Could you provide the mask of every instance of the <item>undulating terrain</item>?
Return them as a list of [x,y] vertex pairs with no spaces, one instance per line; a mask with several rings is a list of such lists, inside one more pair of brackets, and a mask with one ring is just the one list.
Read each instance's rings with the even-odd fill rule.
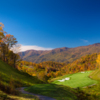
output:
[[[38,100],[38,98],[37,97],[25,94],[17,93],[19,94],[15,93],[18,91],[15,91],[15,88],[19,87],[23,87],[36,86],[36,89],[38,89],[38,87],[45,90],[45,92],[43,92],[41,91],[44,96],[46,91],[47,95],[49,92],[50,94],[46,96],[49,96],[55,98],[58,100],[62,100],[61,99],[63,100],[68,98],[70,100],[78,100],[77,97],[77,96],[78,95],[74,94],[78,92],[76,91],[75,90],[70,88],[71,87],[62,86],[51,84],[45,84],[36,77],[31,76],[26,73],[19,71],[16,69],[10,66],[4,62],[0,60],[0,90],[3,90],[1,91],[0,92],[0,100],[3,100],[1,99],[6,100]],[[61,95],[61,90],[64,93],[62,94]],[[9,95],[9,94],[13,94],[14,95]],[[54,91],[55,93],[55,94],[53,93]],[[60,92],[59,90],[60,88]],[[7,91],[7,95],[6,93]],[[37,94],[39,94],[38,92]]]
[[[1,60],[0,61],[0,100],[39,100],[34,98],[37,98],[34,96],[22,94],[21,93],[19,94],[15,89],[15,88],[20,87],[26,86],[30,86],[32,85],[41,83],[41,82],[37,77],[33,77],[27,74],[28,73],[21,72],[7,64]],[[11,94],[13,95],[8,95]]]
[[74,48],[69,48],[65,47],[61,48],[57,48],[52,50],[41,51],[43,50],[38,51],[34,50],[29,50],[24,52],[20,52],[19,54],[21,58],[25,61],[33,62],[35,63],[39,63],[45,61],[53,61],[60,62],[69,63],[74,61],[79,58],[88,54],[97,53],[99,53],[100,51],[100,43],[96,43],[96,44],[86,46],[82,46]]
[[[93,96],[97,93],[99,93],[98,90],[95,92],[89,92],[93,90],[92,87],[90,90],[88,87],[90,85],[95,84],[99,85],[98,82],[100,80],[99,75],[99,71],[97,66],[96,65],[97,54],[95,52],[94,54],[86,55],[80,58],[73,62],[68,64],[53,62],[52,61],[44,62],[37,64],[23,61],[23,63],[25,67],[19,67],[23,69],[23,70],[18,70],[12,67],[1,60],[0,61],[0,71],[1,87],[0,89],[3,91],[2,85],[4,87],[14,88],[18,87],[29,86],[25,90],[30,92],[47,96],[54,98],[57,100],[91,100],[98,100],[99,96]],[[44,73],[45,73],[43,77],[44,78],[48,79],[45,77],[44,76],[48,74],[46,73],[53,75],[52,72],[56,74],[57,76],[56,71],[62,73],[66,74],[65,75],[60,77],[55,76],[53,76],[57,78],[50,77],[51,81],[53,81],[52,83],[44,84],[46,82],[39,76],[40,77],[28,75],[30,72],[32,73],[38,72],[38,76],[39,74],[42,75],[44,71]],[[3,93],[1,91],[1,93],[4,97],[6,94],[7,98],[16,98],[18,99],[16,100],[21,100],[21,98],[27,98],[31,98],[31,96],[23,95],[23,94],[15,96],[14,97],[4,93],[5,92],[5,89]],[[64,83],[60,83],[56,80],[65,78],[67,77],[70,77],[70,81],[65,81]],[[88,70],[93,70],[96,69],[94,72],[90,71],[86,73],[77,73],[78,72]],[[79,89],[76,87],[84,87],[84,86],[88,88],[84,89]],[[37,97],[33,97],[32,96],[33,100],[39,100],[34,98],[36,98]],[[90,74],[90,77],[94,79],[95,80],[93,80],[88,77]],[[97,86],[95,86],[94,89],[97,89]],[[75,73],[76,74],[69,74],[71,73]],[[95,78],[98,76],[98,79]],[[82,80],[85,80],[83,83]],[[31,68],[30,70],[27,68]],[[61,75],[60,73],[58,76]],[[44,68],[48,67],[47,68],[47,69]],[[26,69],[27,69],[26,71],[24,70]],[[7,87],[6,85],[4,84],[7,84]],[[77,88],[75,89],[72,88]],[[12,86],[13,83],[13,87]],[[9,91],[11,91],[10,89]],[[12,99],[8,99],[10,100]],[[28,99],[30,100],[32,99]],[[38,79],[39,78],[41,79]],[[73,83],[75,84],[72,84]]]

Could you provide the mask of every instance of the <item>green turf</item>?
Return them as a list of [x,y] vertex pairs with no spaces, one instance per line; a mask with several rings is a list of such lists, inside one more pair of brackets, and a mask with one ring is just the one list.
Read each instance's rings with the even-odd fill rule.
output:
[[94,98],[94,100],[100,100],[100,69],[98,69],[94,70],[92,73],[91,72],[89,76],[93,79],[98,81],[98,82],[94,87],[93,85],[90,89],[90,87],[84,88],[83,89],[85,92],[93,96]]
[[[86,71],[86,73],[82,73],[80,72],[75,74],[71,74],[62,76],[57,79],[56,79],[51,83],[56,84],[63,85],[73,87],[74,88],[79,87],[83,87],[88,86],[94,84],[98,83],[97,82],[96,80],[92,80],[92,79],[88,77],[89,75],[92,71]],[[68,77],[70,77],[70,80],[67,80],[63,82],[62,82],[57,81],[63,79]]]
[[73,92],[72,91],[74,90],[69,87],[60,85],[52,84],[39,84],[37,85],[31,86],[25,89],[26,91],[33,92],[34,93],[43,95],[51,97],[56,99],[57,100],[77,100],[77,98]]
[[34,84],[41,83],[40,79],[39,81],[37,77],[33,77],[29,75],[26,73],[21,72],[16,69],[12,67],[0,60],[0,82],[2,78],[3,82],[8,83],[9,83],[10,78],[12,77],[14,81],[15,79],[16,82],[20,82],[24,84],[28,84],[33,85]]
[[90,76],[91,78],[96,80],[100,81],[100,68],[95,70],[90,74]]

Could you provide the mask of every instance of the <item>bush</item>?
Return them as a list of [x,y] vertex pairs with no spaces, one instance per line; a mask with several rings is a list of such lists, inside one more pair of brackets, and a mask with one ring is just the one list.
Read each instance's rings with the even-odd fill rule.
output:
[[1,90],[6,93],[9,94],[18,95],[20,93],[16,90],[14,90],[16,89],[12,86],[6,84],[2,82],[0,82],[0,90]]
[[86,93],[83,91],[78,87],[77,89],[76,87],[76,94],[75,92],[76,96],[77,94],[78,100],[93,100],[93,99],[91,95]]

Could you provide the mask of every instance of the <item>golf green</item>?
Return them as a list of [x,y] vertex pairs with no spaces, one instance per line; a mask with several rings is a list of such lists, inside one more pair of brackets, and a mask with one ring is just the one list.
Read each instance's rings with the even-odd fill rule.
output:
[[[94,84],[98,83],[97,82],[96,80],[92,80],[92,79],[88,77],[89,75],[92,71],[86,71],[85,73],[81,73],[81,72],[73,74],[65,75],[60,77],[56,79],[53,79],[55,80],[51,83],[56,84],[63,85],[73,87],[71,88],[82,87],[88,86]],[[62,82],[58,81],[61,80],[65,79],[66,78],[70,78],[70,80],[66,80]]]

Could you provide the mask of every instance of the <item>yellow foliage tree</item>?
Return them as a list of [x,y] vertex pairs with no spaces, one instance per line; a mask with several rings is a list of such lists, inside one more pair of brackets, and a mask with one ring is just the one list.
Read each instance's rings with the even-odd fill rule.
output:
[[98,54],[96,61],[97,63],[97,65],[100,69],[100,54]]

